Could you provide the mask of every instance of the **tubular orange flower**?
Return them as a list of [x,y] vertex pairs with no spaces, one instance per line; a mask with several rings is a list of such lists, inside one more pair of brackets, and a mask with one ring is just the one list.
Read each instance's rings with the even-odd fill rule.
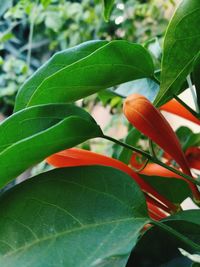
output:
[[162,196],[147,183],[143,181],[141,177],[125,164],[115,159],[89,151],[81,149],[73,148],[59,152],[51,156],[46,159],[47,163],[56,167],[68,167],[72,166],[95,165],[101,165],[114,167],[123,171],[128,174],[136,181],[143,191],[150,194],[160,201],[164,204],[171,210],[176,210],[176,206],[164,197]]
[[171,100],[162,106],[161,105],[160,110],[163,110],[174,114],[186,119],[199,125],[200,125],[200,120],[198,119],[193,115],[183,106],[177,101],[174,99]]
[[[192,176],[186,159],[178,139],[176,135],[171,127],[160,111],[155,108],[150,101],[143,96],[138,94],[133,94],[126,98],[124,103],[123,110],[125,115],[129,122],[145,135],[152,139],[156,143],[176,161],[180,166],[183,172],[188,175]],[[196,186],[191,182],[189,182],[192,191],[195,199],[200,200],[200,194]]]
[[175,173],[157,164],[153,163],[149,163],[140,173],[145,175],[152,176],[159,176],[169,178],[169,177],[173,177],[179,179],[186,180],[184,181],[188,182],[187,180]]
[[[171,127],[160,111],[155,108],[148,99],[141,95],[137,94],[133,94],[126,98],[124,103],[123,110],[125,115],[129,122],[145,135],[147,136],[160,146],[165,151],[179,164],[183,172],[188,175],[192,176],[187,161],[183,152],[180,144],[176,135]],[[189,182],[191,188],[194,196],[198,201],[200,198],[200,194],[197,188],[193,183]]]
[[126,117],[132,125],[133,125],[144,134],[154,141],[156,143],[175,159],[182,169],[186,174],[191,175],[187,162],[183,153],[179,142],[174,132],[169,124],[160,112],[152,105],[150,101],[143,96],[136,94],[132,94],[125,100],[123,110]]

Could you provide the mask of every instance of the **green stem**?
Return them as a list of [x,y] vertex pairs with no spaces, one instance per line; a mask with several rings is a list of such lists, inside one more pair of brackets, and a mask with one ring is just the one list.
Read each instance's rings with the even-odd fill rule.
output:
[[164,230],[164,231],[173,235],[178,239],[188,245],[196,251],[200,252],[200,245],[199,245],[195,243],[191,240],[185,236],[181,234],[172,228],[163,223],[160,223],[162,222],[152,220],[151,223],[152,224],[157,226]]
[[193,115],[197,118],[200,119],[200,115],[197,113],[183,101],[178,97],[179,96],[174,95],[174,98],[183,106]]
[[147,165],[149,161],[149,159],[146,159],[143,165],[138,169],[137,169],[132,166],[133,170],[136,172],[141,172]]
[[152,80],[159,85],[160,85],[160,81],[157,79],[155,75],[151,77]]
[[150,138],[148,139],[149,145],[149,151],[151,155],[155,158],[157,158],[156,155],[156,153],[155,153],[152,140]]
[[176,169],[173,168],[167,165],[156,158],[155,158],[148,153],[132,146],[115,139],[109,136],[105,135],[103,135],[102,138],[106,139],[126,148],[133,151],[138,153],[142,155],[148,159],[149,160],[177,174],[189,181],[195,184],[200,186],[200,181],[194,179],[188,175],[185,174]]

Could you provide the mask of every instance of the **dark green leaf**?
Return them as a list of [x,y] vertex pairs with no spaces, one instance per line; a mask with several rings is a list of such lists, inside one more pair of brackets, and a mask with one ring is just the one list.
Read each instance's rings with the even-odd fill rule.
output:
[[192,132],[189,128],[182,126],[176,132],[177,135],[181,143],[183,150],[185,151],[190,147],[196,147],[200,146],[200,134],[196,133],[196,134]]
[[15,111],[25,108],[27,103],[32,95],[36,90],[42,83],[46,79],[55,73],[72,64],[75,62],[80,60],[89,55],[99,48],[106,44],[108,42],[104,41],[90,41],[66,50],[57,53],[34,73],[24,84],[20,89],[17,96],[15,106]]
[[[124,41],[113,41],[96,50],[88,56],[81,59],[68,66],[64,67],[47,78],[39,85],[35,87],[34,82],[29,81],[29,87],[26,86],[21,89],[18,95],[15,110],[18,110],[25,107],[48,103],[56,103],[71,102],[82,98],[97,92],[103,89],[135,79],[152,76],[154,69],[151,57],[147,51],[140,45],[131,43]],[[70,53],[72,58],[74,53],[76,54],[76,49]]]
[[[183,256],[177,248],[182,248],[191,253],[196,253],[193,249],[184,243],[178,240],[172,235],[163,231],[163,230],[157,227],[153,227],[148,230],[141,238],[137,244],[129,260],[127,267],[139,266],[142,267],[180,267],[191,267],[192,262],[188,258]],[[167,218],[163,222],[177,231],[181,233],[192,240],[198,244],[200,244],[200,233],[199,229],[200,225],[200,210],[192,210],[188,211],[185,211],[173,216]]]
[[137,80],[125,83],[121,85],[115,90],[113,92],[120,96],[125,98],[126,97],[130,95],[130,94],[137,93],[144,95],[147,98],[152,102],[153,102],[157,94],[159,89],[159,85],[152,80],[150,79],[140,79],[138,80]]
[[[97,166],[92,166],[88,167],[82,167],[59,169],[45,173],[26,181],[3,194],[0,200],[0,211],[1,215],[0,220],[0,265],[7,267],[14,267],[18,266],[23,267],[46,267],[54,266],[59,267],[70,267],[107,266],[102,264],[116,256],[127,255],[126,260],[132,248],[136,242],[144,225],[149,222],[144,196],[134,181],[126,174],[118,170],[109,167]],[[126,265],[106,265],[108,266],[122,267]]]
[[0,126],[0,187],[2,187],[11,180],[31,166],[43,160],[48,156],[61,150],[72,147],[85,141],[91,138],[97,137],[103,135],[100,128],[87,112],[75,106],[67,104],[53,104],[51,105],[47,105],[32,107],[16,113],[3,122]]
[[103,0],[104,12],[104,17],[105,21],[109,21],[111,10],[112,12],[113,5],[115,1],[116,0]]
[[183,200],[184,200],[188,197],[190,197],[192,196],[191,191],[187,183],[184,181],[180,179],[174,178],[168,178],[170,177],[165,178],[158,176],[154,176],[142,175],[141,173],[141,177],[149,184],[158,192],[162,195],[164,196],[172,202],[177,204],[181,204]]
[[156,106],[160,106],[172,98],[173,98],[173,95],[179,93],[181,86],[189,73],[192,71],[193,63],[199,52],[200,48],[200,36],[199,32],[200,18],[200,9],[199,0],[185,0],[181,2],[170,23],[165,36],[164,43],[164,47],[162,63],[161,81],[161,85],[160,90],[155,100]]

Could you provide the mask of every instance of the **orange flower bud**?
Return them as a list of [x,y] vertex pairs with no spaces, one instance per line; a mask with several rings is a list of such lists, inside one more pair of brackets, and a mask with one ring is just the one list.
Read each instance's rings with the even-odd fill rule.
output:
[[180,144],[176,135],[171,127],[162,114],[152,105],[150,101],[143,96],[136,94],[132,94],[125,100],[123,110],[126,117],[132,125],[133,125],[140,131],[151,139],[156,143],[174,159],[175,159],[182,169],[186,174],[191,175],[189,168]]
[[[181,168],[184,173],[191,176],[191,172],[184,154],[182,150],[178,139],[176,135],[171,127],[160,111],[155,108],[150,101],[143,96],[138,94],[133,94],[126,98],[124,103],[123,110],[125,115],[129,122],[145,135],[152,139],[156,143],[166,152],[179,164]],[[199,200],[200,198],[200,194],[196,186],[191,182],[189,182],[195,198]]]

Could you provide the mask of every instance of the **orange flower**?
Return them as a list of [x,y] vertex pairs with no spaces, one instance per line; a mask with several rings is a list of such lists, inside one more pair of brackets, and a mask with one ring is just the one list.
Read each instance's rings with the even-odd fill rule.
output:
[[160,110],[163,110],[174,114],[186,119],[199,125],[200,125],[200,120],[198,119],[193,115],[183,106],[177,101],[174,99],[171,100],[162,106],[161,105]]
[[143,192],[148,193],[155,197],[155,199],[156,199],[163,203],[167,209],[168,213],[171,210],[175,211],[176,210],[176,206],[164,197],[162,196],[147,183],[143,181],[141,177],[125,164],[115,159],[86,150],[76,148],[72,148],[60,152],[55,154],[51,156],[46,159],[47,163],[56,167],[68,167],[72,166],[95,165],[99,165],[110,166],[118,169],[121,170],[131,176],[139,185],[143,191]]
[[187,180],[175,173],[157,164],[153,163],[149,163],[140,173],[145,175],[152,176],[157,176],[169,178],[169,177],[173,177],[179,179],[185,180],[187,182],[189,181]]
[[[192,176],[186,159],[178,139],[176,135],[171,127],[160,111],[155,108],[150,101],[143,96],[138,94],[132,94],[125,100],[123,108],[124,113],[129,122],[145,135],[152,139],[156,143],[176,161],[180,166],[183,172],[188,175]],[[195,199],[200,200],[200,194],[196,186],[192,182],[188,182],[195,198]]]

